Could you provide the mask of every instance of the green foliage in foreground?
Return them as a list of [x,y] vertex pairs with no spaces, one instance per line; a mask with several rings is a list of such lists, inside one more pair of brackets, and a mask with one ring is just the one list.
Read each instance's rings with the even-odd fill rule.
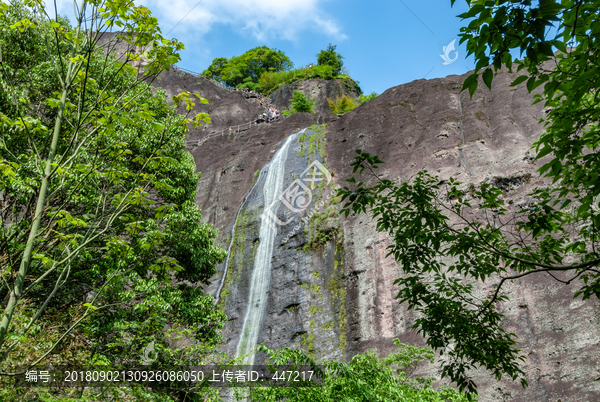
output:
[[[600,1],[575,2],[571,0],[530,2],[517,1],[467,1],[471,9],[460,17],[472,20],[461,31],[461,40],[477,61],[475,72],[464,81],[463,89],[476,96],[479,75],[488,89],[501,66],[528,72],[514,79],[512,87],[524,83],[530,93],[543,84],[543,90],[534,98],[550,109],[545,119],[546,130],[532,147],[537,159],[545,158],[535,182],[542,183],[528,195],[532,202],[521,208],[507,205],[503,191],[488,184],[461,183],[452,178],[444,180],[423,171],[407,182],[395,183],[375,174],[382,160],[358,149],[350,187],[345,187],[338,193],[346,201],[342,213],[369,213],[377,222],[377,229],[395,240],[388,248],[404,272],[396,282],[401,288],[398,299],[421,314],[414,327],[425,336],[430,347],[448,355],[442,374],[458,384],[459,389],[477,390],[470,374],[471,370],[488,369],[498,379],[506,376],[526,386],[516,335],[503,328],[502,303],[510,299],[501,289],[505,283],[530,275],[550,275],[559,283],[576,286],[574,297],[600,298],[600,213],[600,126],[600,14]],[[490,278],[496,283],[488,294],[483,296],[474,289]],[[514,60],[510,52],[518,49],[526,55],[523,60]]]
[[435,379],[414,377],[411,375],[417,365],[423,361],[433,362],[434,353],[427,349],[408,346],[394,340],[399,350],[384,358],[380,358],[372,351],[354,356],[348,364],[331,360],[327,360],[317,363],[301,351],[286,348],[276,351],[260,345],[258,350],[268,354],[268,365],[294,365],[313,366],[318,377],[322,380],[322,385],[313,387],[257,388],[249,390],[249,401],[256,402],[278,401],[301,402],[415,402],[465,402],[475,400],[474,396],[460,393],[452,388],[445,387],[435,390],[431,386]]
[[[162,393],[158,393],[153,390],[143,386],[137,385],[132,385],[127,387],[120,387],[108,388],[103,390],[88,388],[72,388],[59,393],[45,388],[41,388],[27,392],[18,392],[21,390],[7,389],[0,389],[0,400],[3,402],[21,402],[25,401],[46,402],[96,402],[119,401],[160,402],[175,402],[179,400]],[[193,396],[186,401],[195,402],[204,402],[205,398],[197,398]],[[211,402],[218,400],[212,398]]]
[[[32,2],[33,10],[20,2],[0,3],[0,40],[3,62],[0,68],[0,190],[3,194],[0,224],[0,296],[2,312],[0,326],[0,400],[20,400],[34,395],[29,391],[12,388],[9,373],[21,372],[33,365],[61,364],[123,366],[132,367],[140,365],[143,347],[154,344],[154,367],[206,362],[215,351],[225,316],[214,307],[214,299],[203,292],[201,287],[215,271],[215,264],[225,259],[225,251],[215,245],[216,229],[200,222],[201,214],[195,203],[196,185],[199,178],[192,156],[184,150],[188,124],[198,126],[210,119],[203,113],[190,120],[165,102],[165,91],[155,91],[146,81],[176,61],[182,44],[161,38],[155,19],[145,7],[139,7],[126,0],[87,3],[89,8],[82,8],[74,28],[64,20],[45,20],[42,2]],[[129,56],[135,58],[134,47],[144,47],[154,40],[153,61],[143,72],[120,62],[95,45],[95,34],[113,25],[128,24],[133,33],[120,35],[122,40],[131,47]],[[167,389],[140,390],[137,400],[164,400],[180,394]],[[193,105],[188,92],[173,97],[176,107],[184,102],[189,113]],[[88,21],[85,13],[95,16],[93,29],[81,30]]]

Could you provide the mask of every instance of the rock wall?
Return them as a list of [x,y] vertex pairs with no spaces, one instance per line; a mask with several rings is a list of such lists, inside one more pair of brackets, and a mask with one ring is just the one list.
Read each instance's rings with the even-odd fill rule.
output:
[[[526,195],[534,186],[542,184],[535,173],[540,164],[532,162],[530,147],[544,129],[538,121],[545,114],[540,105],[531,106],[532,98],[523,87],[509,88],[513,76],[505,71],[495,79],[493,90],[479,89],[472,99],[458,91],[467,75],[417,81],[392,88],[344,116],[297,114],[280,123],[254,127],[239,137],[214,139],[194,150],[193,154],[202,177],[198,185],[197,203],[203,210],[203,218],[222,230],[220,240],[225,247],[239,207],[243,204],[236,228],[233,256],[221,304],[230,318],[226,331],[228,339],[225,350],[234,351],[247,298],[247,282],[252,269],[252,257],[261,210],[260,200],[249,197],[246,204],[241,203],[253,185],[256,172],[268,163],[275,151],[287,136],[316,123],[325,123],[324,140],[313,139],[313,153],[301,152],[299,142],[288,162],[286,183],[292,183],[301,169],[313,160],[322,161],[332,173],[334,182],[341,185],[351,172],[349,166],[358,148],[377,155],[386,162],[380,172],[386,179],[405,180],[424,168],[446,179],[451,176],[467,183],[491,182],[505,191],[505,199],[516,208],[529,200]],[[264,342],[270,347],[294,346],[303,348],[316,357],[346,359],[369,348],[377,348],[382,355],[391,351],[394,337],[412,345],[424,345],[424,340],[411,329],[416,316],[397,303],[393,282],[400,274],[400,268],[394,260],[384,256],[389,239],[376,231],[370,217],[363,215],[339,220],[328,215],[331,205],[320,205],[318,218],[285,243],[286,231],[276,237],[267,309],[259,342]],[[508,329],[516,334],[526,357],[524,365],[530,386],[524,390],[518,384],[505,380],[497,382],[484,371],[474,373],[483,401],[554,402],[600,401],[600,382],[592,381],[600,375],[600,309],[597,298],[584,302],[572,298],[576,285],[564,286],[543,275],[525,277],[509,285],[505,291],[512,300],[502,305]],[[436,375],[436,366],[422,366],[419,373]],[[221,278],[218,273],[208,290],[215,293]],[[316,143],[325,147],[314,153]]]
[[297,90],[307,95],[309,99],[315,101],[315,112],[327,116],[331,114],[329,105],[326,99],[335,99],[344,95],[356,98],[360,95],[359,91],[355,84],[352,80],[335,80],[312,79],[308,80],[302,80],[283,86],[275,91],[271,95],[271,102],[281,110],[289,109],[292,106],[290,101],[293,97],[294,91]]
[[[258,99],[246,99],[241,91],[231,91],[220,86],[205,78],[178,69],[173,65],[170,71],[164,71],[150,81],[153,86],[166,90],[166,99],[169,104],[173,104],[172,100],[173,96],[185,91],[199,95],[209,100],[209,104],[203,104],[195,97],[191,97],[195,104],[193,110],[188,114],[192,117],[199,112],[210,113],[211,123],[205,124],[199,129],[195,129],[190,126],[190,134],[187,140],[196,140],[209,133],[250,122],[255,120],[257,116],[265,111]],[[96,42],[108,52],[114,52],[121,62],[125,60],[125,53],[140,52],[140,48],[131,46],[124,41],[116,38],[117,33],[100,33]],[[130,62],[142,72],[146,64],[144,60]],[[183,115],[187,113],[184,103],[179,110]]]
[[[229,236],[240,205],[230,261],[219,303],[231,319],[227,325],[225,350],[234,353],[247,303],[248,287],[263,209],[260,198],[261,180],[256,173],[266,165],[286,137],[316,123],[326,127],[311,132],[292,146],[287,160],[285,186],[291,185],[312,161],[321,161],[333,175],[332,184],[313,190],[315,197],[309,208],[293,216],[293,222],[279,230],[275,240],[267,305],[259,341],[272,348],[299,347],[316,357],[344,359],[374,347],[383,355],[393,350],[393,338],[412,345],[424,345],[424,340],[411,329],[416,315],[396,302],[393,281],[402,273],[396,261],[385,256],[389,239],[375,230],[374,222],[364,215],[340,219],[335,216],[336,201],[329,197],[334,183],[341,184],[351,173],[349,166],[358,148],[377,155],[386,162],[380,172],[385,179],[406,180],[423,168],[446,179],[452,176],[468,185],[489,182],[503,190],[507,203],[516,209],[528,202],[527,192],[543,183],[535,172],[544,159],[534,164],[530,147],[544,129],[538,120],[545,115],[541,105],[531,106],[532,98],[523,87],[509,88],[514,76],[504,71],[494,80],[493,90],[479,89],[472,99],[458,93],[467,75],[416,81],[389,89],[380,96],[339,118],[330,113],[327,99],[343,95],[359,96],[352,85],[341,81],[305,80],[280,88],[272,96],[272,102],[280,109],[288,108],[295,89],[306,93],[317,105],[317,114],[297,114],[280,123],[256,126],[236,136],[214,138],[191,152],[202,175],[198,185],[197,203],[203,209],[203,218],[221,230],[219,240],[225,248],[231,243]],[[595,297],[585,302],[573,298],[576,285],[564,286],[544,275],[528,276],[507,285],[505,291],[511,300],[501,305],[507,330],[516,333],[526,359],[523,365],[530,385],[526,390],[508,380],[496,381],[483,371],[474,373],[482,401],[589,402],[600,400],[600,382],[594,381],[600,374],[600,305]],[[197,104],[194,111],[210,112],[213,123],[202,130],[213,131],[251,121],[263,110],[256,100],[245,99],[241,93],[227,91],[204,79],[179,71],[164,72],[154,84],[166,89],[168,97],[185,90],[209,98],[209,105]],[[216,294],[224,272],[223,263],[207,291]],[[420,375],[436,375],[436,366],[420,366]],[[495,283],[490,281],[478,289],[482,294]],[[194,130],[189,139],[197,139],[205,133]],[[295,228],[302,218],[307,222],[296,232]],[[109,34],[98,41],[108,46]],[[116,42],[116,51],[123,53],[123,45]],[[284,209],[277,216],[288,219]],[[247,195],[255,183],[255,192]]]
[[[312,356],[343,359],[347,343],[346,338],[344,271],[341,234],[337,217],[337,206],[332,195],[334,181],[323,179],[310,192],[312,199],[307,208],[298,214],[285,207],[273,211],[281,222],[290,222],[285,225],[276,225],[276,232],[269,290],[267,296],[267,305],[258,342],[277,348],[291,346],[306,349]],[[248,305],[249,286],[256,252],[261,240],[258,235],[260,225],[266,222],[260,217],[266,212],[263,197],[265,174],[255,175],[256,184],[244,202],[237,220],[226,277],[220,296],[220,303],[230,318],[224,331],[227,341],[223,350],[235,354]],[[307,177],[304,173],[314,161],[325,163],[322,158],[325,142],[325,132],[315,126],[315,130],[306,130],[289,148],[285,168],[284,189],[294,189],[294,181]],[[303,225],[299,224],[303,218],[307,222]],[[260,355],[256,362],[262,361]]]
[[[349,165],[357,148],[378,155],[386,162],[380,172],[381,177],[405,181],[422,168],[438,174],[443,181],[452,176],[466,183],[491,182],[505,192],[504,198],[514,211],[527,202],[527,193],[534,187],[544,184],[537,176],[536,171],[545,161],[532,162],[530,147],[544,129],[538,121],[544,114],[541,104],[531,106],[532,98],[523,87],[509,88],[514,76],[504,71],[496,78],[491,92],[484,88],[477,91],[472,98],[457,95],[465,76],[454,76],[427,81],[421,80],[390,89],[374,100],[328,125],[328,160],[337,177],[344,178],[351,174]],[[526,357],[524,365],[530,387],[525,390],[510,381],[497,382],[484,372],[473,373],[484,401],[594,401],[600,399],[600,383],[592,381],[599,375],[600,347],[600,307],[596,298],[584,302],[572,299],[577,285],[565,286],[553,280],[547,275],[540,274],[514,281],[505,291],[512,301],[502,304],[501,310],[506,316],[506,328],[516,334]],[[410,329],[416,317],[395,301],[398,291],[391,282],[399,275],[397,263],[384,257],[388,238],[375,232],[373,222],[363,215],[343,220],[344,244],[347,275],[349,323],[348,328],[348,355],[370,348],[377,348],[385,354],[393,349],[392,339],[398,336],[405,343],[422,344],[423,340]],[[494,281],[488,282],[481,292],[490,289]]]
[[[195,105],[189,116],[193,117],[196,113],[202,112],[209,113],[212,123],[202,125],[199,129],[191,129],[187,140],[196,140],[208,133],[225,129],[253,121],[257,118],[257,116],[265,111],[257,99],[246,99],[242,91],[231,91],[224,88],[203,77],[199,77],[183,71],[174,69],[170,71],[162,72],[152,84],[166,90],[168,102],[172,104],[171,97],[185,91],[197,94],[209,100],[209,104],[201,104],[197,98],[193,97]],[[186,114],[185,105],[180,105],[180,113]]]

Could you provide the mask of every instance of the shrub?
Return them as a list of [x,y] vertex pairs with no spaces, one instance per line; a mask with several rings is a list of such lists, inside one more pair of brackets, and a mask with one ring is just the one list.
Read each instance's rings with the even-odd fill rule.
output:
[[314,101],[310,101],[308,97],[303,93],[299,91],[295,90],[294,92],[294,96],[291,100],[291,105],[292,103],[291,109],[292,113],[306,112],[307,113],[314,113]]
[[333,67],[326,65],[318,66],[307,67],[289,71],[275,72],[266,72],[262,74],[258,82],[262,90],[263,94],[270,94],[282,84],[288,84],[297,81],[307,79],[319,78],[327,80],[331,80],[341,78],[346,78],[334,74]]
[[379,95],[375,92],[373,92],[368,95],[361,94],[358,99],[358,104],[360,105],[373,99]]
[[286,71],[292,68],[292,61],[281,51],[264,46],[251,49],[239,56],[235,56],[229,59],[223,57],[215,58],[212,63],[201,75],[225,82],[228,86],[232,86],[240,88],[249,88],[255,90],[258,88],[252,85],[257,83],[262,73],[269,71]]
[[253,82],[251,77],[248,77],[244,79],[243,83],[237,86],[237,88],[244,89],[248,89],[255,92],[260,92],[260,85],[257,83]]
[[306,386],[300,381],[285,387],[255,387],[236,390],[236,396],[241,397],[245,396],[252,402],[282,401],[295,402],[315,401],[326,402],[369,402],[384,401],[407,402],[475,402],[478,397],[474,394],[462,393],[451,387],[433,387],[434,377],[424,378],[413,375],[420,362],[433,362],[434,354],[431,350],[405,345],[395,338],[394,343],[399,349],[383,358],[379,358],[373,350],[356,355],[347,363],[324,359],[317,362],[301,350],[286,348],[274,351],[263,345],[258,346],[258,350],[265,353],[268,357],[267,364],[274,373],[280,365],[286,364],[291,366],[288,371],[309,366],[314,373],[313,383],[320,386]]
[[329,99],[327,100],[329,104],[331,112],[335,114],[344,114],[356,108],[360,104],[348,96],[343,95],[333,100]]
[[366,102],[378,96],[379,95],[375,92],[370,93],[372,94],[366,95],[361,94],[357,99],[353,99],[345,95],[339,97],[334,100],[328,99],[329,106],[332,113],[337,114],[344,114],[352,110]]

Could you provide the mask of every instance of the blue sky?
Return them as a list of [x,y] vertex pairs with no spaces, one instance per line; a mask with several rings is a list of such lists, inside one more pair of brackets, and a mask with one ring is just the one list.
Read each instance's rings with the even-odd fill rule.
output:
[[[455,74],[462,74],[474,68],[473,58],[465,59],[466,51],[464,45],[458,45],[460,28],[467,23],[456,16],[468,9],[465,0],[458,0],[452,8],[449,0],[386,0],[376,3],[361,1],[319,0],[200,0],[136,0],[136,4],[146,5],[158,19],[163,33],[180,40],[185,46],[179,66],[199,73],[217,57],[232,57],[254,47],[264,45],[281,50],[299,67],[316,62],[316,54],[331,43],[337,46],[337,51],[344,56],[344,64],[365,93],[375,92],[380,93],[391,87],[422,78],[430,79]],[[440,54],[453,39],[457,50],[448,54],[450,59],[458,58],[452,63],[445,66]],[[59,0],[58,5],[60,14],[72,14],[73,1]]]

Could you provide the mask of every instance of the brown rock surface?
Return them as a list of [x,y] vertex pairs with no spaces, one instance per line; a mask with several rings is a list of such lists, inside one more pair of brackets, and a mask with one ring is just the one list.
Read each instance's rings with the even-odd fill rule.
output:
[[198,170],[202,175],[198,184],[197,203],[202,210],[203,220],[212,224],[221,231],[220,239],[225,239],[233,225],[233,220],[242,201],[252,186],[255,173],[268,163],[283,139],[296,132],[318,122],[323,123],[323,119],[319,116],[305,113],[298,113],[281,122],[258,125],[246,131],[235,140],[227,136],[212,139],[192,151]]
[[[514,76],[504,72],[494,80],[493,90],[479,89],[472,99],[458,93],[466,75],[416,81],[389,89],[380,96],[338,119],[327,113],[325,98],[337,96],[329,84],[316,96],[321,115],[297,114],[282,122],[256,126],[236,136],[214,138],[191,152],[202,175],[198,185],[197,203],[203,209],[203,218],[221,230],[220,242],[226,247],[238,208],[253,184],[254,173],[267,164],[282,140],[301,129],[315,123],[327,123],[326,161],[339,185],[351,174],[350,164],[357,148],[377,155],[386,162],[380,172],[385,178],[405,181],[421,169],[427,169],[445,179],[451,176],[468,183],[492,182],[504,190],[506,199],[517,206],[527,202],[526,192],[543,183],[535,174],[539,164],[532,164],[530,147],[544,129],[537,121],[543,116],[542,105],[531,106],[532,98],[523,87],[508,88]],[[273,267],[267,314],[260,339],[271,347],[302,346],[316,355],[346,359],[369,348],[377,348],[382,355],[392,350],[392,340],[396,337],[409,344],[424,345],[424,340],[411,329],[416,314],[397,303],[393,280],[401,274],[397,262],[385,256],[389,238],[376,232],[374,222],[366,215],[340,220],[343,237],[343,257],[332,243],[317,251],[303,252],[306,237],[301,233],[285,246],[277,237],[272,262]],[[552,402],[594,402],[600,400],[600,382],[592,381],[600,375],[600,306],[596,298],[584,302],[572,298],[576,285],[564,286],[539,273],[513,282],[505,290],[511,300],[501,305],[507,329],[516,333],[526,359],[524,366],[530,386],[524,390],[518,384],[505,380],[497,382],[485,372],[474,373],[483,401]],[[184,90],[200,93],[212,103],[205,110],[210,111],[215,128],[243,123],[263,110],[238,93],[232,93],[208,83],[198,85],[199,78],[175,72],[164,74],[158,82],[169,94]],[[238,254],[239,282],[231,283],[226,311],[230,316],[227,350],[234,351],[247,290],[247,280],[252,267],[251,250],[256,241],[256,221],[255,217],[248,220],[239,243],[245,245],[245,252]],[[280,90],[273,100],[280,108],[287,107],[294,90],[291,86]],[[328,279],[335,279],[335,267],[343,261],[343,298],[333,282],[327,289]],[[297,82],[295,86],[311,94],[322,82]],[[434,366],[420,367],[420,374],[437,374]],[[217,274],[208,290],[215,293],[221,278]],[[494,282],[489,280],[479,291],[488,291]]]
[[[242,91],[232,91],[224,88],[203,77],[198,76],[179,70],[173,70],[161,73],[153,84],[166,90],[168,101],[172,104],[171,97],[185,91],[200,95],[208,100],[208,104],[201,104],[196,97],[191,98],[196,103],[190,117],[199,112],[210,113],[211,123],[203,125],[200,129],[191,130],[188,140],[195,140],[200,138],[205,134],[250,122],[255,120],[259,114],[265,111],[256,98],[246,99]],[[185,108],[182,104],[180,111],[185,114]]]
[[292,106],[290,101],[293,97],[295,89],[302,92],[308,96],[310,100],[315,101],[315,112],[328,116],[331,112],[327,99],[335,99],[344,95],[356,98],[360,95],[350,80],[335,80],[312,79],[308,80],[302,80],[283,86],[275,91],[271,95],[271,102],[281,110],[289,109]]
[[[445,179],[452,176],[464,182],[478,183],[490,181],[507,191],[505,197],[516,205],[527,202],[526,194],[533,186],[540,185],[531,156],[530,147],[544,129],[537,121],[543,114],[542,105],[531,106],[532,98],[523,87],[508,88],[513,76],[503,72],[494,82],[493,90],[479,89],[472,99],[458,93],[465,76],[450,76],[442,79],[420,80],[396,87],[338,119],[330,115],[327,122],[326,160],[339,185],[351,173],[349,166],[358,147],[379,156],[386,162],[380,172],[387,178],[404,181],[423,167]],[[273,257],[272,285],[261,340],[271,347],[296,345],[307,348],[318,356],[346,358],[375,346],[383,354],[392,350],[392,339],[398,337],[405,343],[423,346],[424,342],[411,328],[416,315],[397,303],[393,280],[401,274],[394,259],[385,258],[386,236],[376,232],[373,222],[365,215],[340,221],[343,235],[345,297],[343,309],[327,296],[332,289],[324,289],[320,299],[305,290],[309,283],[325,287],[326,280],[309,279],[331,276],[336,260],[333,244],[308,254],[301,250],[306,241],[301,234],[288,246],[282,246],[278,237]],[[496,382],[485,371],[475,373],[483,401],[553,402],[600,401],[600,383],[592,381],[599,376],[600,310],[597,299],[582,302],[572,297],[576,287],[559,284],[542,275],[525,277],[505,288],[512,301],[502,304],[508,330],[515,332],[526,357],[524,365],[530,386],[526,390],[507,380]],[[197,202],[203,210],[203,218],[222,231],[220,239],[225,247],[238,209],[253,183],[254,173],[265,165],[284,138],[318,121],[318,115],[298,114],[281,123],[253,127],[236,138],[219,137],[192,151],[202,177],[198,185]],[[247,259],[255,238],[248,235],[245,257],[238,260],[242,281],[232,285],[229,308],[231,320],[228,350],[234,350],[235,338],[244,309],[244,295],[252,261]],[[421,367],[421,373],[436,374],[436,367]],[[247,234],[256,230],[255,220],[249,219]],[[220,278],[218,274],[208,290],[215,292]],[[488,290],[492,283],[486,283],[481,292]]]
[[[208,100],[210,104],[203,104],[195,97],[190,98],[196,103],[190,114],[192,118],[196,113],[203,112],[210,113],[211,123],[205,124],[199,129],[191,129],[188,140],[196,140],[209,133],[244,124],[256,120],[257,116],[266,110],[255,97],[247,100],[242,91],[232,91],[222,87],[203,77],[177,68],[173,66],[170,71],[164,71],[152,80],[152,85],[162,88],[166,91],[167,100],[171,105],[173,96],[185,91],[202,96]],[[113,51],[124,61],[124,52],[140,52],[140,48],[134,48],[121,40],[116,40],[116,33],[104,33],[99,35],[97,43],[102,46],[108,51]],[[140,69],[146,64],[144,60],[131,62]],[[187,112],[182,104],[179,110],[183,115]]]
[[[468,183],[494,182],[507,191],[506,199],[518,205],[526,201],[526,194],[533,186],[542,184],[535,172],[540,164],[532,164],[529,150],[544,128],[537,122],[543,114],[541,104],[531,106],[532,98],[522,86],[515,89],[507,87],[515,77],[505,72],[494,81],[493,90],[479,89],[471,100],[467,95],[458,96],[458,91],[465,76],[454,76],[427,81],[421,80],[393,88],[328,126],[328,162],[339,178],[346,178],[351,172],[349,166],[358,148],[381,157],[386,162],[379,173],[384,177],[395,180],[407,180],[420,169],[427,169],[445,179],[451,176]],[[484,372],[474,373],[484,401],[600,401],[600,385],[592,381],[599,375],[600,318],[598,300],[572,300],[577,285],[563,286],[544,274],[522,278],[508,286],[506,291],[511,301],[502,305],[508,331],[514,331],[527,358],[524,365],[530,386],[524,391],[518,384],[508,381],[496,382]],[[406,343],[422,343],[410,328],[416,316],[394,301],[397,291],[390,282],[399,275],[397,263],[384,257],[388,241],[383,235],[375,233],[373,224],[367,216],[359,216],[343,221],[348,282],[349,340],[349,354],[355,354],[373,346],[385,353],[393,349],[392,339],[399,336]],[[482,291],[490,288],[492,283],[487,283]]]

